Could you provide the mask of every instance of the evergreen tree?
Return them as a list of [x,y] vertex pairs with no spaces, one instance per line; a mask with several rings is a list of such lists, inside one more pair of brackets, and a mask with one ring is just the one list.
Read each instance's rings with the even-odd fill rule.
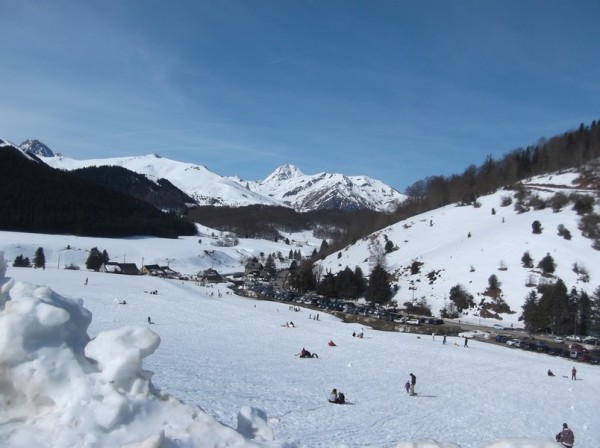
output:
[[308,260],[304,260],[299,263],[296,269],[292,270],[290,281],[290,285],[297,290],[302,293],[315,289],[316,283],[315,277],[312,268],[312,263]]
[[464,310],[474,306],[474,300],[472,295],[461,285],[457,284],[450,289],[449,296],[450,301],[454,303],[458,312],[460,313]]
[[276,274],[276,267],[274,259],[270,253],[267,257],[264,268],[267,273],[272,277]]
[[329,271],[325,275],[317,287],[318,294],[322,295],[328,298],[332,298],[338,296],[336,288],[336,279],[334,275]]
[[537,299],[538,301],[537,295],[535,291],[531,291],[526,298],[524,303],[522,307],[522,311],[521,318],[524,322],[525,330],[530,334],[534,333],[539,326],[537,307],[538,309]]
[[578,330],[579,334],[587,335],[591,333],[592,327],[592,315],[591,309],[592,305],[591,300],[589,296],[584,290],[580,290],[579,294],[578,313]]
[[13,267],[30,267],[31,265],[30,261],[28,257],[23,257],[23,255],[21,254],[17,256],[13,262]]
[[551,330],[553,334],[565,334],[573,332],[574,328],[574,315],[571,310],[569,304],[569,298],[566,286],[560,278],[555,284],[542,285],[539,289],[542,295],[539,301],[538,313],[539,323],[539,328]]
[[44,251],[42,247],[39,247],[36,251],[33,259],[33,263],[35,268],[41,268],[45,269],[45,262],[46,264]]
[[357,296],[355,297],[360,297],[365,293],[366,289],[367,283],[361,268],[358,266],[356,266],[354,272],[355,276],[355,280],[357,287]]
[[488,278],[488,283],[490,291],[491,290],[497,290],[501,284],[495,274],[493,274]]
[[600,331],[600,285],[594,291],[590,299],[590,319],[589,317],[590,325],[590,330]]
[[530,255],[528,251],[526,251],[523,255],[521,259],[522,263],[523,263],[523,267],[528,268],[532,268],[533,266],[533,260]]
[[105,264],[109,262],[110,260],[110,258],[106,250],[103,250],[102,253],[102,263]]
[[387,240],[384,247],[385,253],[391,253],[394,249],[394,244],[391,240]]
[[325,256],[326,255],[329,248],[329,242],[328,244],[327,240],[322,240],[322,242],[318,253],[323,256]]
[[366,300],[375,303],[386,303],[391,297],[390,284],[388,280],[389,274],[380,264],[376,264],[371,273],[365,295]]
[[552,256],[549,253],[539,262],[537,267],[542,269],[543,273],[547,275],[547,274],[551,274],[555,272],[556,265]]
[[101,253],[96,246],[90,250],[89,255],[86,261],[86,268],[98,272],[104,262],[103,252]]

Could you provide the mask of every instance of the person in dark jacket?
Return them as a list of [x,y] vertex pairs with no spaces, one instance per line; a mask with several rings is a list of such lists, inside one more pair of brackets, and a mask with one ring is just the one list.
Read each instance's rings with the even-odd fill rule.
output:
[[567,423],[563,423],[563,427],[562,431],[557,434],[555,438],[557,442],[561,444],[565,447],[569,448],[573,447],[574,443],[574,438],[575,440],[574,434],[570,428],[568,427]]
[[410,390],[409,394],[412,396],[416,395],[415,394],[416,376],[412,373],[410,373],[410,379],[411,377],[410,384]]

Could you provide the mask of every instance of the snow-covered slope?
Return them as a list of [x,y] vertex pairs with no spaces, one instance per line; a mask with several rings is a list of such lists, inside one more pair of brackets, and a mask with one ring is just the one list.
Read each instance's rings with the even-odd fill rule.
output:
[[[314,310],[236,297],[222,284],[212,287],[165,279],[57,269],[53,263],[45,269],[8,268],[4,280],[0,261],[0,386],[0,446],[8,448],[50,447],[143,448],[341,448],[557,448],[553,438],[566,421],[576,434],[576,447],[596,447],[600,434],[597,418],[600,367],[576,363],[578,381],[569,380],[572,360],[472,340],[465,349],[460,337],[417,338],[414,334],[365,330],[364,340],[350,336],[362,326],[345,322],[321,312],[319,320],[309,319]],[[50,254],[50,248],[63,248],[66,240],[50,235],[29,235]],[[73,245],[104,247],[118,240],[70,238]],[[333,387],[344,392],[350,405],[342,406],[326,402]],[[408,396],[402,387],[411,372],[417,376],[416,397]],[[27,235],[0,232],[0,240],[17,246]],[[300,359],[295,355],[303,347],[318,354],[320,359]],[[152,247],[159,239],[138,240],[137,248]],[[169,253],[178,260],[185,245],[175,245]],[[327,341],[334,340],[338,346],[329,348]],[[291,320],[296,328],[281,326]],[[156,324],[146,324],[149,315]],[[557,376],[545,375],[550,368]]]
[[[505,322],[520,326],[518,319],[524,299],[532,288],[526,284],[537,284],[546,280],[538,268],[527,269],[522,266],[521,258],[526,251],[530,253],[535,267],[546,254],[550,254],[557,265],[555,275],[563,280],[569,290],[573,287],[591,292],[600,284],[599,253],[592,246],[592,240],[583,237],[578,229],[580,218],[570,204],[555,214],[551,207],[519,213],[515,209],[515,191],[502,190],[493,194],[479,198],[477,206],[464,206],[450,205],[401,221],[370,236],[352,246],[330,256],[321,263],[324,272],[330,271],[334,273],[348,266],[352,269],[358,265],[366,274],[373,268],[373,255],[384,248],[388,239],[398,248],[385,256],[388,271],[394,274],[394,283],[398,288],[396,299],[400,304],[425,300],[434,315],[438,315],[448,302],[449,290],[459,283],[479,302],[485,297],[489,277],[494,273],[501,283],[502,297],[515,313],[500,315]],[[558,175],[539,176],[524,183],[526,188],[541,198],[549,198],[559,191],[569,194],[575,192],[596,195],[594,191],[578,189],[573,182],[579,176],[575,171]],[[590,281],[586,283],[573,269],[575,263],[589,272]],[[557,234],[558,225],[562,225],[573,235],[569,241]],[[411,275],[410,268],[414,260],[423,263],[418,274]],[[540,221],[543,229],[541,234],[532,234],[532,222]],[[464,320],[479,321],[478,311],[462,316]],[[504,197],[512,197],[512,205],[501,206]]]

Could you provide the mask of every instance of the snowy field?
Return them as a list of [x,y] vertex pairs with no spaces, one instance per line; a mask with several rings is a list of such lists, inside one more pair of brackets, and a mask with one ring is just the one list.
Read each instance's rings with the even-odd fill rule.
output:
[[[94,317],[87,332],[93,338],[105,331],[131,326],[154,331],[162,341],[156,352],[143,360],[143,368],[154,372],[152,384],[186,403],[198,406],[221,423],[236,428],[238,413],[244,405],[263,410],[275,441],[256,439],[263,446],[334,447],[390,447],[535,448],[556,446],[552,438],[566,421],[574,431],[577,447],[600,447],[598,419],[600,388],[600,367],[577,363],[577,382],[569,379],[573,361],[475,341],[464,349],[461,338],[449,338],[446,345],[437,337],[375,331],[365,327],[365,339],[351,337],[362,326],[346,323],[321,312],[317,321],[312,310],[293,311],[285,304],[250,300],[233,296],[225,286],[203,287],[187,282],[48,268],[44,270],[7,267],[6,277],[45,286],[68,298],[81,298]],[[0,412],[0,441],[3,446],[33,446],[34,435],[43,436],[44,446],[137,446],[151,447],[204,446],[185,444],[185,429],[152,419],[148,425],[122,419],[117,436],[92,427],[77,428],[60,409],[49,409],[41,418],[16,418],[5,405]],[[332,387],[344,392],[350,404],[342,406],[326,402]],[[163,428],[170,442],[135,445]],[[242,446],[238,440],[224,438],[207,439],[206,446]],[[411,372],[417,376],[416,397],[409,397],[403,388]],[[0,342],[14,336],[2,326],[8,321],[7,307],[0,312]],[[296,355],[303,347],[319,355],[319,359],[301,359]],[[25,300],[22,287],[13,286],[8,292],[14,300]],[[69,430],[80,443],[58,444]],[[76,390],[66,377],[62,383],[66,395]],[[28,428],[32,440],[24,439],[18,428]],[[110,345],[95,350],[110,357]],[[555,371],[557,377],[547,377],[547,369]],[[297,328],[281,326],[292,320]],[[333,340],[338,346],[329,348],[328,341]],[[225,430],[215,426],[214,434]],[[8,387],[3,377],[0,387]],[[155,324],[146,323],[149,315]]]

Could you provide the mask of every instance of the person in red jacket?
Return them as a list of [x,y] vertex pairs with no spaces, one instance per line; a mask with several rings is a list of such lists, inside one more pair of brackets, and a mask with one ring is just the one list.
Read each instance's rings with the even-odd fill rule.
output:
[[557,442],[561,444],[565,447],[569,448],[573,447],[574,443],[574,438],[575,440],[574,434],[570,428],[568,427],[567,423],[563,423],[563,427],[562,431],[557,434],[555,438]]

